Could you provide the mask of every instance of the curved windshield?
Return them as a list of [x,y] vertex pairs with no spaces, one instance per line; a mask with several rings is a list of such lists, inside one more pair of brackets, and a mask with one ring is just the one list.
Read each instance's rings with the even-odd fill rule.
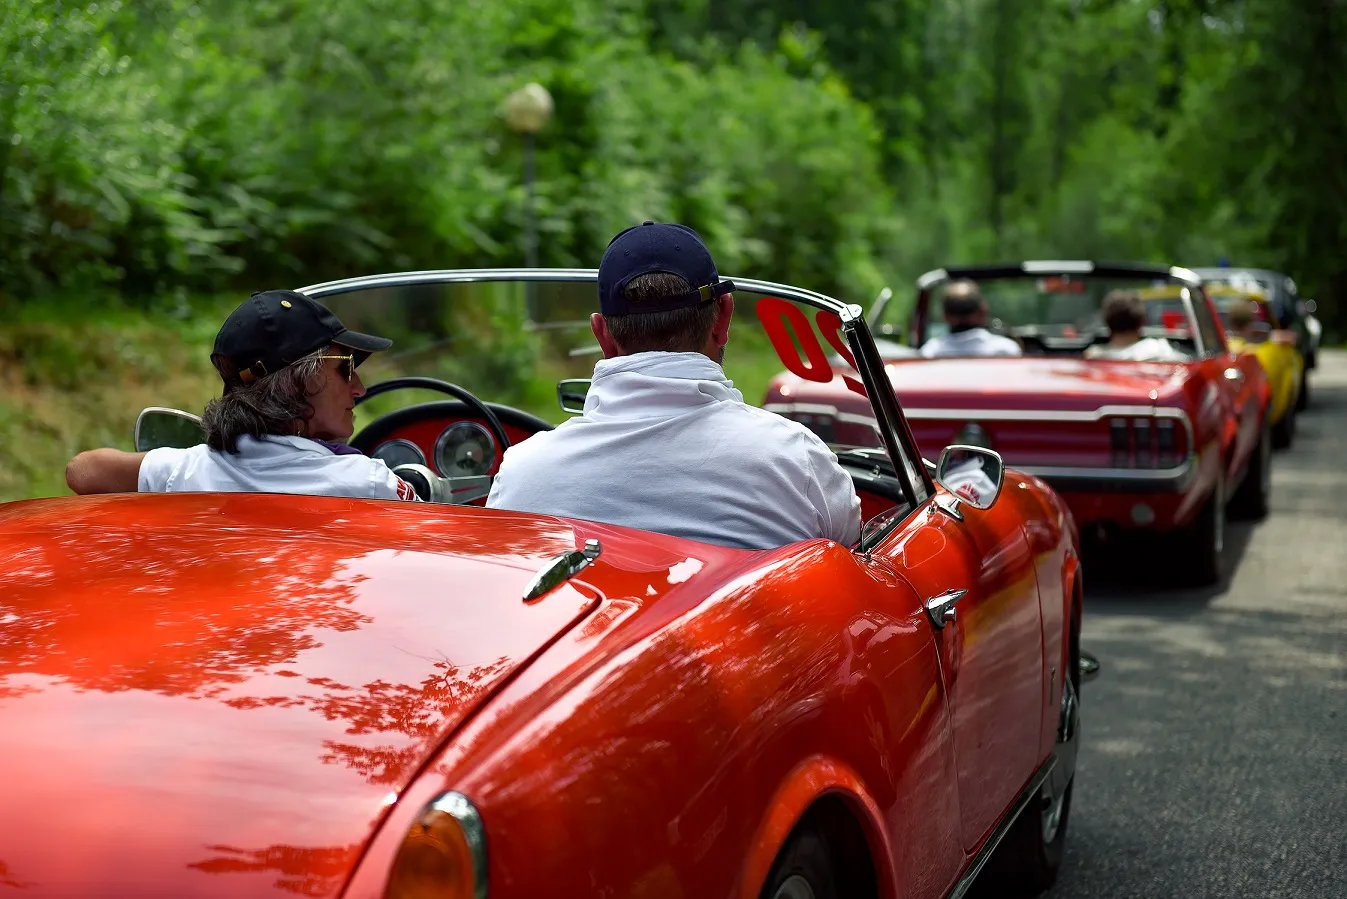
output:
[[1272,326],[1273,323],[1266,304],[1251,297],[1241,294],[1216,292],[1211,296],[1221,318],[1222,324],[1228,331],[1231,327],[1230,318],[1231,311],[1241,305],[1248,307],[1252,313],[1254,322]]
[[[335,312],[348,328],[391,338],[393,347],[368,359],[358,370],[366,386],[404,375],[436,378],[466,388],[487,402],[511,406],[555,424],[569,417],[558,401],[558,385],[566,379],[588,379],[602,354],[590,329],[590,315],[598,308],[595,282],[578,278],[574,280],[506,280],[455,282],[444,280],[365,287],[332,294],[321,288],[308,291]],[[823,437],[837,447],[876,447],[874,417],[835,313],[795,299],[742,289],[734,293],[735,311],[722,363],[725,373],[749,404],[765,406],[772,382],[789,376],[835,384],[839,392],[852,394],[869,413],[855,416],[855,430],[832,430]],[[398,408],[448,397],[419,388],[374,397],[356,407],[356,431],[381,415]],[[582,403],[585,387],[581,384],[577,399]]]
[[[1049,351],[1082,351],[1092,343],[1105,341],[1110,333],[1101,313],[1104,301],[1113,290],[1139,293],[1148,317],[1142,335],[1184,340],[1192,337],[1193,323],[1178,284],[1165,278],[1133,277],[1129,278],[1066,274],[1042,276],[1025,275],[982,278],[975,282],[987,305],[986,326],[989,330],[1019,339],[1029,354],[1045,348]],[[914,347],[950,333],[942,312],[943,296],[955,280],[946,281],[931,289],[924,320],[910,338]],[[880,332],[899,330],[900,326],[896,319],[880,322]],[[885,313],[885,319],[903,314],[897,309]]]

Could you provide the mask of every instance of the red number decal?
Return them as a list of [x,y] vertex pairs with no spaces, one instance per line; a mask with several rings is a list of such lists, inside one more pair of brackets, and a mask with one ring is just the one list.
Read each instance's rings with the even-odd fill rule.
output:
[[766,297],[757,302],[756,311],[762,325],[782,361],[790,372],[804,379],[817,382],[830,382],[834,375],[825,353],[808,320],[800,310],[787,301],[774,297]]
[[[825,310],[818,310],[815,316],[820,332],[837,353],[844,359],[853,371],[857,371],[854,357],[841,334],[842,324],[839,316],[835,313]],[[842,377],[848,389],[863,396],[867,396],[864,386],[859,380],[843,373]]]
[[[766,297],[757,302],[756,311],[764,329],[781,359],[791,373],[807,380],[824,383],[831,382],[836,375],[816,334],[803,312],[790,302],[774,297]],[[854,357],[841,336],[841,321],[839,315],[820,309],[816,314],[816,320],[824,337],[852,369],[856,370]],[[863,396],[868,396],[862,383],[849,375],[841,374],[848,389]]]

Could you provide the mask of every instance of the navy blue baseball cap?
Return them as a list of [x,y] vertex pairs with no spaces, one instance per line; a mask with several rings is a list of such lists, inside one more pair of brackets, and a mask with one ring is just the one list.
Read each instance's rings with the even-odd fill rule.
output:
[[[680,224],[646,221],[641,225],[630,227],[616,235],[607,247],[599,266],[598,281],[600,311],[606,316],[669,311],[701,305],[736,289],[732,281],[721,280],[709,251],[700,237],[693,229]],[[624,295],[625,288],[636,277],[657,272],[680,276],[693,287],[690,291],[648,301],[630,302]]]
[[392,342],[388,339],[348,330],[330,310],[317,301],[297,292],[286,290],[257,291],[241,304],[226,320],[217,334],[211,358],[227,385],[246,384],[272,373],[330,344],[351,349],[355,367],[371,354],[389,348]]

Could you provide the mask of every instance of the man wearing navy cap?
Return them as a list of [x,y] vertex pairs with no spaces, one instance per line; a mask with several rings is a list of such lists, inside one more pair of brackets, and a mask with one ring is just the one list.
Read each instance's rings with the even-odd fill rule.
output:
[[860,504],[850,478],[823,441],[801,424],[747,404],[721,368],[733,310],[733,283],[720,278],[710,254],[696,232],[682,225],[647,222],[620,232],[608,246],[598,271],[599,312],[591,316],[591,327],[605,358],[597,363],[582,415],[507,449],[487,502],[487,506],[613,523],[737,548],[766,549],[821,536],[849,546],[859,538]]
[[380,460],[371,459],[336,441],[348,438],[354,430],[353,405],[365,390],[356,369],[370,354],[391,347],[390,340],[349,330],[323,304],[294,291],[276,290],[254,293],[228,317],[218,333],[210,359],[223,380],[222,396],[209,402],[202,416],[206,443],[190,448],[165,447],[137,454],[104,447],[79,454],[66,466],[67,483],[75,493],[233,491],[308,494],[415,500],[415,491]]

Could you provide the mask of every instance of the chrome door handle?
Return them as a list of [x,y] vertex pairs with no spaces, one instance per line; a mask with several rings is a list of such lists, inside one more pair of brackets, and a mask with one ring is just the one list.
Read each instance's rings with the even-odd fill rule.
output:
[[951,590],[927,600],[926,605],[926,610],[933,626],[937,629],[943,629],[947,622],[955,621],[957,617],[956,602],[968,593],[967,589]]

